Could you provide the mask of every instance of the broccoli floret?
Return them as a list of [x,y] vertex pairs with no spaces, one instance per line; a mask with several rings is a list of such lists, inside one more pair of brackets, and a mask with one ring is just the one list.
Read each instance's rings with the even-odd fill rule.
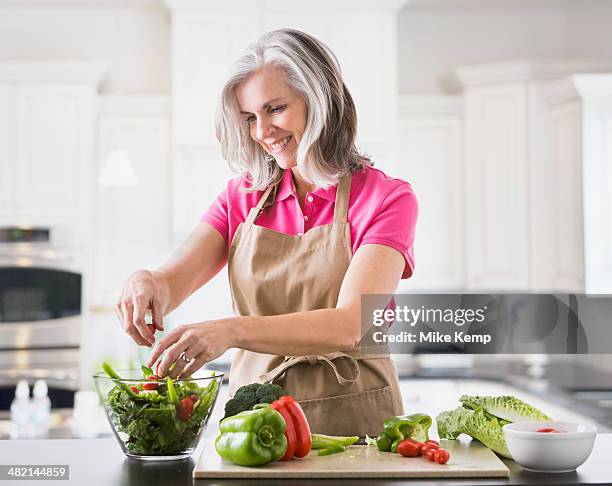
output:
[[243,411],[252,409],[255,404],[262,403],[270,403],[287,394],[280,386],[272,384],[265,384],[253,383],[239,388],[231,399],[226,402],[225,407],[225,418],[235,415]]
[[256,394],[257,399],[259,403],[271,403],[274,401],[287,394],[283,388],[275,384],[267,383],[262,385],[257,389]]
[[225,406],[225,414],[224,418],[235,415],[243,411],[251,409],[258,401],[256,394],[257,389],[263,385],[257,383],[253,383],[239,388],[234,395],[234,397],[227,402]]

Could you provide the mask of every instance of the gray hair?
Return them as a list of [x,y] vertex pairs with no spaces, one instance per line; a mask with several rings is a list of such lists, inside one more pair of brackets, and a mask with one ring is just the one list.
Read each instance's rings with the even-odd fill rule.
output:
[[216,115],[216,135],[221,145],[222,153],[232,170],[247,174],[250,179],[252,191],[262,190],[280,180],[281,170],[274,159],[268,156],[261,146],[251,138],[248,126],[240,115],[240,108],[234,89],[252,74],[269,65],[283,68],[289,86],[301,95],[307,107],[307,119],[305,131],[298,147],[297,163],[302,175],[318,187],[328,187],[334,184],[345,174],[362,169],[364,165],[370,163],[369,158],[359,153],[355,145],[357,118],[354,102],[342,79],[340,67],[336,57],[326,45],[309,35],[295,29],[280,29],[263,34],[255,43],[251,44],[233,66],[229,79],[223,87]]

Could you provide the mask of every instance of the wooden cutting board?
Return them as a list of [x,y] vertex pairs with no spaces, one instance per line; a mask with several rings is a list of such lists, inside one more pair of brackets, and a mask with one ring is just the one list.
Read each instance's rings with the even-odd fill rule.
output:
[[304,458],[285,462],[276,462],[258,467],[243,467],[223,460],[216,452],[213,440],[208,440],[193,471],[193,478],[419,478],[478,477],[509,477],[509,470],[501,460],[489,449],[477,441],[441,441],[441,446],[449,451],[451,456],[450,461],[444,465],[431,462],[422,457],[414,458],[406,458],[394,453],[381,452],[374,446],[353,446],[342,453],[319,457],[316,450]]

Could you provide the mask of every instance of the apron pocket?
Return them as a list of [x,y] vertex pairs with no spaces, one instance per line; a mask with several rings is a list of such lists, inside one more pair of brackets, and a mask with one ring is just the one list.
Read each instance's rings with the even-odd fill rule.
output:
[[392,386],[388,385],[384,387],[367,391],[323,398],[300,400],[299,402],[308,420],[312,433],[331,435],[348,436],[356,435],[363,437],[367,435],[376,437],[382,430],[384,420],[395,415],[401,414],[401,410],[394,410]]

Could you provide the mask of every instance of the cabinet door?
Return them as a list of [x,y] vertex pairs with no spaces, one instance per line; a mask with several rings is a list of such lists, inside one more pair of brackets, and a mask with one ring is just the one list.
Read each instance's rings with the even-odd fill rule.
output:
[[92,88],[77,86],[32,85],[17,85],[15,92],[16,123],[14,129],[15,146],[13,153],[14,159],[15,183],[13,200],[19,213],[24,215],[63,214],[77,214],[85,211],[88,191],[85,186],[90,179],[92,160],[91,146],[93,123],[94,92]]
[[469,88],[465,95],[466,117],[465,197],[466,205],[466,275],[468,288],[474,290],[526,290],[529,285],[529,226],[527,144],[527,89],[522,83]]
[[13,177],[13,173],[10,165],[12,144],[11,125],[11,119],[13,114],[12,91],[12,85],[5,83],[0,83],[0,211],[9,210],[11,207],[12,196],[11,183]]
[[401,153],[399,165],[392,174],[410,182],[416,194],[419,205],[419,214],[415,242],[415,272],[412,278],[400,281],[400,289],[405,292],[412,289],[431,290],[456,290],[464,287],[464,271],[463,267],[464,251],[463,243],[464,233],[462,188],[462,113],[458,113],[442,115],[414,114],[401,117],[400,126]]

